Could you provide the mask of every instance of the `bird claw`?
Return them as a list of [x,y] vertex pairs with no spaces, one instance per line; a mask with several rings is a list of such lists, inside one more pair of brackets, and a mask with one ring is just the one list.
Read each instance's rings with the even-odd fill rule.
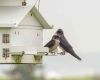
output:
[[56,53],[60,55],[65,55],[65,52],[59,52],[61,53]]
[[56,53],[54,52],[50,52],[50,54],[49,53],[45,53],[45,55],[52,55],[52,56],[55,55],[65,55],[65,52]]

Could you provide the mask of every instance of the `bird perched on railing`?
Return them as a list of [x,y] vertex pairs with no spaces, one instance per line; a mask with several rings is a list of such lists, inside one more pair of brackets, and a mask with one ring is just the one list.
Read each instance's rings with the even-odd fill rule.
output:
[[79,60],[81,60],[81,59],[74,51],[72,47],[65,37],[62,29],[58,29],[56,33],[57,36],[59,36],[59,41],[60,41],[59,45],[64,52],[68,52],[69,53],[73,56]]
[[59,29],[57,30],[55,35],[53,35],[52,39],[43,47],[48,47],[49,48],[49,52],[52,52],[50,53],[56,52],[54,51],[58,48],[56,47],[60,47],[65,55],[65,52],[67,52],[73,56],[74,57],[78,59],[78,60],[82,60],[81,59],[75,52],[70,44],[65,37],[62,29]]
[[53,35],[52,39],[43,47],[48,47],[49,48],[49,52],[53,53],[56,52],[57,48],[59,45],[60,41],[59,40],[59,36],[57,35]]

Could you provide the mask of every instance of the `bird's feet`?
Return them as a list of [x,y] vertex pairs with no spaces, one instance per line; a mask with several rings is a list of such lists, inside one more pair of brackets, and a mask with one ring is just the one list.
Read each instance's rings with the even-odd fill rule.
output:
[[60,55],[65,55],[65,52],[59,52],[61,53],[56,53]]

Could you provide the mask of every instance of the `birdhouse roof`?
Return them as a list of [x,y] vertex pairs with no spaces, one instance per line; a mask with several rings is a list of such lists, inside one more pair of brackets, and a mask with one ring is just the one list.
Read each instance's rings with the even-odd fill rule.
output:
[[44,29],[51,29],[52,28],[47,22],[37,9],[34,5],[34,7],[30,6],[1,6],[0,9],[0,27],[17,27],[19,24],[30,11],[31,11],[33,15],[34,15],[37,20],[41,25]]

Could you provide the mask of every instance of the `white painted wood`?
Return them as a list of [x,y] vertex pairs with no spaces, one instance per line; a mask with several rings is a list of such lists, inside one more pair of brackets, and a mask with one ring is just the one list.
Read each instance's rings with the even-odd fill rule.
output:
[[[12,29],[8,28],[10,29],[5,28],[1,28],[0,31],[0,63],[14,63],[14,60],[13,62],[11,55],[10,57],[6,59],[2,57],[2,49],[5,48],[9,48],[13,55],[14,49],[15,51],[16,52],[20,52],[25,51],[27,54],[27,51],[31,52],[28,54],[37,53],[38,50],[37,49],[42,46],[42,40],[43,36],[42,29],[40,27],[36,29],[37,28],[32,27],[30,28],[26,27],[28,28],[24,28],[24,25],[21,29],[20,27],[18,28]],[[24,62],[29,63],[37,63],[33,60],[35,59],[32,57],[34,55],[29,55],[25,56],[24,54],[24,58],[21,60],[23,60],[22,63],[26,63]],[[2,34],[5,34],[6,33],[10,34],[10,44],[3,44],[2,41]]]
[[49,49],[46,47],[38,47],[26,46],[28,47],[22,46],[18,46],[14,47],[16,46],[11,46],[10,49],[10,53],[12,54],[16,54],[17,53],[22,54],[23,50],[24,52],[24,54],[35,54],[40,53],[49,52]]
[[37,53],[45,52],[49,52],[49,48],[47,47],[38,47],[37,49]]
[[18,25],[21,21],[27,14],[30,10],[31,10],[32,6],[28,6],[24,7],[20,6],[12,6],[14,7],[10,6],[0,6],[0,27],[7,27],[9,26],[4,26],[4,24],[9,24],[7,25],[13,24],[14,26],[13,27]]
[[[34,57],[34,55],[30,55],[26,54],[22,56],[21,60],[22,61],[18,63],[28,63],[41,64],[42,62],[42,58],[40,61],[36,61]],[[6,58],[0,56],[0,63],[13,63],[11,64],[16,63],[14,59],[11,54],[10,54],[8,58],[4,59]],[[37,56],[39,56],[38,54]],[[17,53],[17,55],[18,55],[18,54]],[[41,55],[40,54],[40,56],[41,56]]]
[[[30,26],[28,25],[35,26],[42,26],[42,28],[47,29],[52,29],[52,28],[46,21],[42,16],[38,10],[37,9],[37,8],[32,5],[30,6],[0,6],[0,27],[18,27],[18,25],[21,25],[19,24],[27,26],[26,25]],[[32,18],[30,15],[30,11],[32,14]]]
[[[47,23],[35,7],[31,6],[17,6],[20,5],[22,0],[0,0],[0,63],[15,63],[12,57],[12,55],[22,55],[23,50],[24,52],[21,63],[42,63],[42,60],[38,62],[37,60],[36,62],[34,55],[40,55],[40,56],[43,54],[37,54],[40,53],[49,52],[49,49],[48,48],[44,48],[43,45],[43,31],[44,27],[46,29],[50,28],[49,24]],[[10,43],[2,43],[2,35],[4,34],[9,34],[10,36]],[[8,56],[6,59],[3,57],[2,58],[3,54],[3,48],[9,48],[10,52],[9,58]],[[32,11],[32,16],[31,14]],[[7,6],[8,5],[10,6]]]
[[25,0],[0,0],[0,6],[22,6],[22,2]]
[[[15,52],[20,52],[25,51],[25,53],[22,63],[43,63],[41,62],[35,62],[33,56],[32,58],[33,54],[39,53],[37,52],[49,52],[48,48],[42,48],[42,44],[43,40],[42,42],[43,38],[42,40],[43,36],[42,30],[41,28],[37,28],[37,29],[33,27],[33,29],[28,28],[30,29],[28,29],[23,27],[24,28],[19,28],[21,27],[13,29],[9,28],[10,29],[6,28],[1,28],[0,31],[0,63],[14,63],[14,62],[11,57],[11,55],[6,59],[2,57],[2,49],[4,48],[8,48],[10,49],[10,53],[13,54],[14,52],[17,53]],[[2,34],[6,34],[4,33],[10,34],[10,42],[11,43],[7,44],[2,43]]]
[[21,23],[18,24],[20,25],[29,25],[35,27],[41,26],[41,25],[32,13],[30,13],[32,12],[28,13],[25,17],[21,22]]
[[[22,61],[22,63],[35,63],[33,55],[24,55]],[[27,60],[26,61],[26,59],[27,59]]]
[[11,29],[11,45],[14,46],[32,46],[37,47],[42,46],[42,44],[43,38],[42,40],[43,35],[42,30],[26,29]]
[[[22,6],[22,2],[25,0],[0,0],[0,6]],[[27,3],[26,6],[33,6],[35,4],[36,0],[26,0],[25,2]]]

